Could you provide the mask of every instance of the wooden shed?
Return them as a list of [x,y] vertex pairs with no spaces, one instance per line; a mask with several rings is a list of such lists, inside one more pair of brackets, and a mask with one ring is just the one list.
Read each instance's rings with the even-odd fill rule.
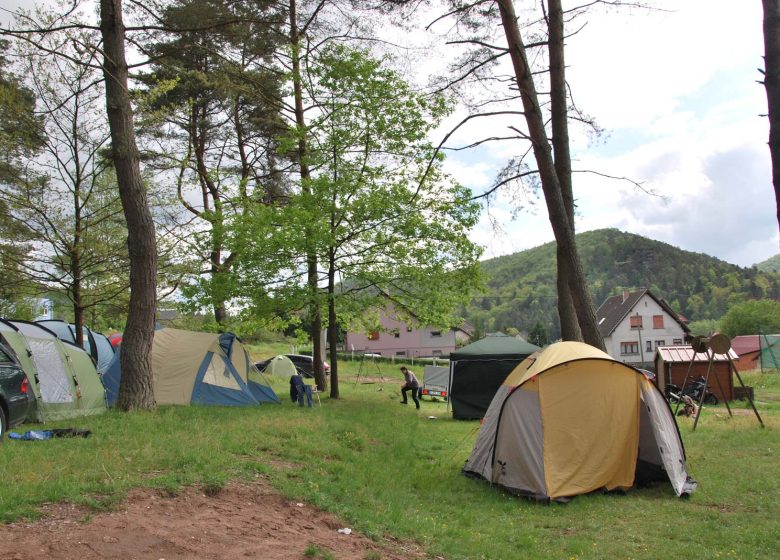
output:
[[[696,353],[690,345],[682,346],[664,346],[656,348],[655,363],[657,375],[656,382],[660,390],[664,391],[666,384],[671,383],[681,387],[685,381],[687,373],[689,376],[688,383],[699,376],[706,377],[709,366],[710,358],[710,353]],[[737,360],[737,355],[733,350],[729,350],[728,356],[724,354],[715,354],[711,371],[709,377],[709,390],[715,394],[721,403],[725,400],[730,401],[734,399],[734,389],[732,372],[729,357],[733,360]]]
[[734,337],[731,342],[732,348],[738,356],[735,365],[738,371],[741,372],[760,369],[760,362],[759,362],[761,350],[760,339],[759,335],[743,335]]

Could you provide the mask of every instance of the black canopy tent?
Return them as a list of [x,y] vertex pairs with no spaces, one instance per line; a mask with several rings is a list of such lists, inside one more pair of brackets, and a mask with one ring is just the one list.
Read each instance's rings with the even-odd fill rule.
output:
[[520,339],[499,333],[485,337],[450,354],[450,397],[454,419],[479,419],[483,418],[497,390],[508,374],[525,358],[541,348]]

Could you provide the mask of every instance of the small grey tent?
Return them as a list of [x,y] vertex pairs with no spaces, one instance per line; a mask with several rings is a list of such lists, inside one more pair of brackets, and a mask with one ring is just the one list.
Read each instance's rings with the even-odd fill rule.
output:
[[496,334],[485,337],[450,354],[450,399],[452,404],[453,418],[460,419],[482,419],[500,385],[512,370],[529,355],[537,351],[539,347],[514,337],[502,334]]

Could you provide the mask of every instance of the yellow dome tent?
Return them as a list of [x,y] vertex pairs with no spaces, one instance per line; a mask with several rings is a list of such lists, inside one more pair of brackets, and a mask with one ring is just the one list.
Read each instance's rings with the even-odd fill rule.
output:
[[626,489],[638,483],[669,479],[678,496],[689,495],[697,485],[686,473],[684,450],[674,418],[662,394],[644,374],[589,345],[577,342],[560,342],[533,354],[521,363],[507,376],[490,405],[471,454],[463,470],[465,474],[483,478],[512,492],[542,500],[563,500],[576,495],[598,490]]

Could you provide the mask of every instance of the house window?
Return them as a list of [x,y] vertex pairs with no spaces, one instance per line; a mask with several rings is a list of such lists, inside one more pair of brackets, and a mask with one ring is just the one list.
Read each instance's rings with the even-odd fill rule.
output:
[[433,337],[440,337],[442,336],[441,331],[431,331],[430,336]]
[[432,356],[438,357],[442,356],[442,351],[440,350],[433,350],[432,352]]
[[374,341],[379,340],[379,332],[377,331],[371,331],[368,336],[368,339]]
[[634,341],[632,342],[621,342],[620,348],[621,352],[621,355],[635,355],[639,353],[639,346],[638,342]]
[[394,338],[400,338],[400,333],[398,332],[394,332],[393,334]]
[[648,352],[652,352],[653,349],[652,342],[651,340],[647,340],[646,343],[646,351]]
[[673,339],[673,345],[682,345],[682,339]]
[[665,340],[656,340],[655,342],[656,348],[660,346],[666,346]]
[[406,352],[404,351],[398,351],[394,354],[397,356],[406,356]]
[[407,326],[406,328],[407,332],[412,332],[413,330],[414,329],[410,326]]
[[643,326],[642,316],[638,315],[632,315],[634,316],[630,316],[630,328],[635,329],[641,329]]
[[653,318],[653,328],[656,329],[663,329],[664,327],[664,320],[663,315],[654,315]]

